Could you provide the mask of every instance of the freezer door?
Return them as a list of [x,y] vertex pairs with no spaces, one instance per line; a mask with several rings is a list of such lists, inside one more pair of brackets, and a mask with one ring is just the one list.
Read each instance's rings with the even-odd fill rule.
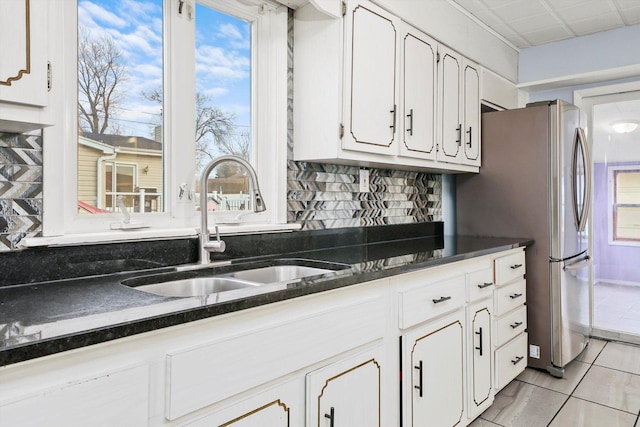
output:
[[551,274],[552,302],[552,364],[557,367],[564,367],[576,357],[586,346],[590,332],[589,309],[589,268],[591,264],[591,258],[586,254],[564,262],[550,262]]

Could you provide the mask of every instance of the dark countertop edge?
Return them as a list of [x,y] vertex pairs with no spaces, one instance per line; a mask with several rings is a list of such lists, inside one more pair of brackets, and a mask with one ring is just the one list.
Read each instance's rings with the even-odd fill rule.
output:
[[89,346],[131,336],[217,316],[322,292],[385,278],[426,268],[439,266],[526,246],[533,244],[533,240],[521,239],[513,239],[518,241],[514,243],[501,245],[479,250],[411,264],[379,269],[369,272],[356,272],[352,275],[323,280],[310,286],[301,286],[200,307],[129,321],[125,323],[102,327],[22,344],[0,351],[0,367]]

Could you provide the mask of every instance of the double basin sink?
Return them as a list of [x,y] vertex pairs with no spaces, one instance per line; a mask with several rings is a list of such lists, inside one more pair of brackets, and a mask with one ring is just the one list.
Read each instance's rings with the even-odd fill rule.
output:
[[282,259],[266,262],[224,267],[224,270],[205,266],[191,270],[148,275],[124,280],[122,284],[144,292],[167,297],[186,297],[203,296],[245,289],[256,289],[265,285],[284,284],[298,282],[302,279],[324,275],[349,268],[349,265],[336,263],[298,259]]

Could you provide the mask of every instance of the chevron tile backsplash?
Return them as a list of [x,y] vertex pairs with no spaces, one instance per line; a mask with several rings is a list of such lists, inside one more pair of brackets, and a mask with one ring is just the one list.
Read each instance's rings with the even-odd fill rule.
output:
[[0,132],[0,251],[8,251],[17,248],[21,239],[27,236],[40,236],[42,231],[42,136],[40,131],[36,134],[24,134],[4,133]]

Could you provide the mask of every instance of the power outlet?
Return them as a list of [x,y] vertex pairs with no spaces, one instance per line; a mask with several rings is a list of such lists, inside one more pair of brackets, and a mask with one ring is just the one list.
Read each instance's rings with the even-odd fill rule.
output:
[[360,169],[359,172],[359,192],[364,193],[364,192],[368,192],[370,191],[369,170],[365,169]]
[[540,357],[540,347],[535,345],[529,345],[529,357],[537,359],[541,358]]

